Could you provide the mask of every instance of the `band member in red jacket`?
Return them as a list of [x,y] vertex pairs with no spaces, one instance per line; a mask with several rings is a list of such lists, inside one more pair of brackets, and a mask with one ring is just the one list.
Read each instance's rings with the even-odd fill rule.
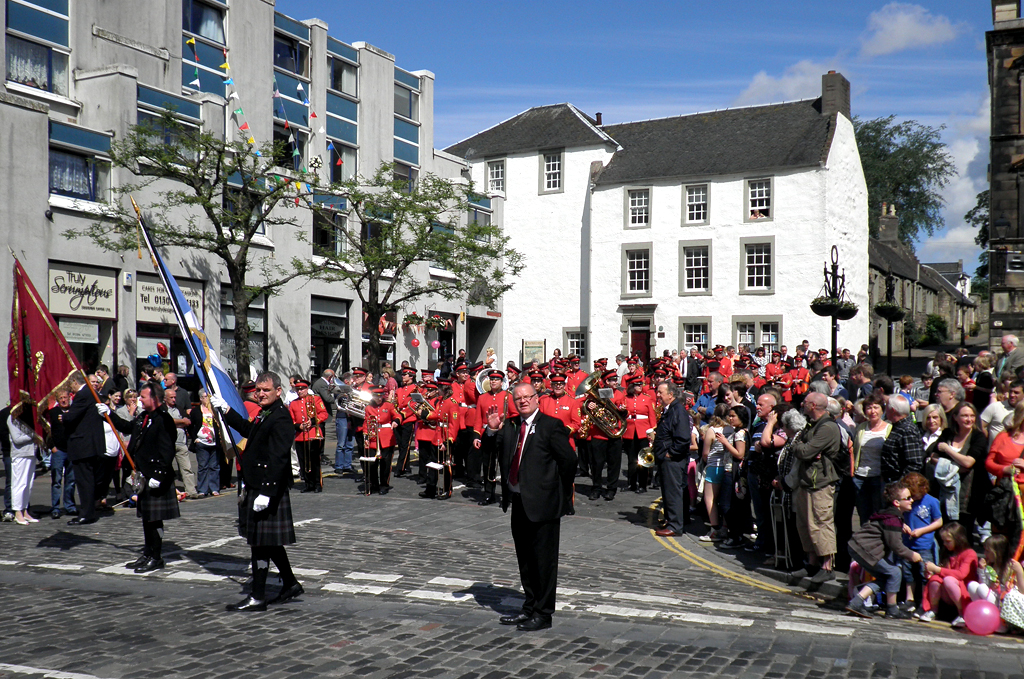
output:
[[[504,417],[514,416],[518,414],[510,393],[502,388],[504,373],[499,370],[491,370],[488,374],[490,390],[480,395],[477,400],[477,408],[483,421],[483,414],[490,412],[494,408]],[[484,505],[492,504],[498,500],[495,491],[498,471],[497,458],[498,451],[492,437],[482,438],[479,452],[479,456],[482,462],[482,479],[485,495],[477,504]],[[482,436],[484,422],[481,422],[480,429],[477,433]],[[474,472],[478,468],[474,464]]]
[[396,442],[395,430],[401,423],[402,417],[393,403],[384,400],[386,389],[382,387],[372,387],[373,399],[365,409],[366,445],[366,457],[374,459],[364,462],[364,494],[368,495],[374,492],[384,496],[390,489],[391,466]]
[[322,492],[321,459],[324,448],[324,440],[323,425],[329,417],[326,408],[319,396],[310,392],[308,380],[300,379],[295,382],[297,398],[290,403],[288,408],[295,426],[295,445],[301,471],[305,486],[301,492]]
[[626,392],[623,402],[626,412],[626,429],[623,435],[623,448],[627,461],[627,481],[629,489],[641,494],[647,491],[651,470],[638,466],[638,453],[648,446],[648,431],[658,426],[654,400],[647,394],[640,392],[643,382],[633,374],[626,377]]

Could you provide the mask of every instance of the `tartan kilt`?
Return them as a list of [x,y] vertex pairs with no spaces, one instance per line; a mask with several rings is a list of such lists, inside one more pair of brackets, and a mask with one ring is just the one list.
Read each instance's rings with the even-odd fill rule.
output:
[[173,484],[168,483],[166,489],[162,487],[155,490],[146,487],[139,493],[137,505],[137,516],[145,522],[161,521],[175,519],[180,517],[176,491]]
[[276,546],[292,544],[296,542],[293,524],[289,493],[286,488],[282,494],[271,498],[268,508],[261,512],[254,512],[252,508],[253,500],[261,493],[251,490],[247,487],[244,493],[242,504],[239,510],[239,535],[245,538],[250,546]]

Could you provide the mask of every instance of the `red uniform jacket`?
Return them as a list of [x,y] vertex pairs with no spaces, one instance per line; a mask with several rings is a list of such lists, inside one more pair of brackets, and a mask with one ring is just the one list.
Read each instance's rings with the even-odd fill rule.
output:
[[294,425],[298,425],[313,419],[316,425],[306,431],[296,430],[295,441],[300,442],[323,439],[323,433],[321,427],[328,418],[328,414],[320,396],[309,393],[306,397],[294,399],[288,406]]
[[477,434],[482,436],[488,414],[491,408],[496,406],[499,413],[503,413],[506,418],[511,417],[518,416],[518,412],[513,402],[511,393],[507,391],[500,391],[496,393],[488,392],[479,395],[477,399]]
[[[437,431],[438,415],[437,408],[439,399],[426,399],[434,408],[425,419],[418,419],[416,431],[416,441],[423,442],[435,443],[437,436]],[[414,407],[418,405],[422,408],[422,404],[413,403]]]
[[401,417],[401,424],[414,423],[416,420],[416,413],[410,406],[410,395],[415,392],[417,388],[415,384],[412,384],[399,387],[396,391],[396,403],[397,409]]
[[377,418],[378,436],[368,438],[368,447],[372,449],[383,448],[389,448],[393,446],[396,440],[395,427],[399,426],[401,417],[398,411],[392,403],[384,402],[379,406],[367,405],[366,410],[366,422],[370,422],[375,417]]
[[[611,399],[614,406],[620,410],[625,408],[625,393],[616,389]],[[600,428],[596,424],[592,424],[590,428],[589,438],[600,440],[608,440],[608,438]],[[586,415],[585,405],[581,411],[581,417]],[[583,402],[580,403],[582,407]]]
[[623,437],[625,440],[647,438],[647,430],[657,426],[657,419],[654,401],[646,393],[634,396],[626,396],[624,400],[626,411],[626,429]]
[[567,393],[557,398],[552,395],[546,395],[540,398],[539,408],[542,413],[556,418],[562,421],[572,435],[578,430],[580,423],[580,401]]
[[434,444],[440,446],[446,442],[446,438],[448,443],[454,442],[461,427],[460,408],[461,404],[450,397],[443,400],[438,406],[437,414],[438,422]]

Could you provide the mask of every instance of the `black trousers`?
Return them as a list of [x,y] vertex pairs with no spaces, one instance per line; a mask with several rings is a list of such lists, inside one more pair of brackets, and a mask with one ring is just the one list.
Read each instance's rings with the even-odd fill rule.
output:
[[484,436],[481,442],[481,447],[478,452],[481,454],[481,458],[483,479],[483,485],[485,492],[491,495],[495,495],[496,485],[496,479],[498,472],[498,457],[497,436]]
[[455,477],[463,478],[467,477],[468,463],[468,459],[472,446],[473,439],[475,438],[475,432],[470,428],[465,428],[460,431],[455,440],[453,449],[454,467],[453,473]]
[[591,473],[591,451],[588,439],[576,439],[576,448],[578,460],[578,470],[583,476],[590,477]]
[[560,521],[534,522],[528,518],[522,504],[521,495],[515,493],[512,498],[511,509],[511,527],[525,599],[522,610],[526,615],[537,616],[549,621],[555,609],[560,527]]
[[[622,446],[622,439],[600,439],[592,438],[589,443],[591,455],[591,477],[594,489],[599,490],[603,488],[607,492],[616,493],[621,468]],[[607,467],[606,479],[602,485],[602,474]]]
[[426,480],[426,492],[431,496],[436,496],[437,477],[437,471],[426,466],[428,463],[437,461],[437,448],[432,442],[422,441],[418,441],[421,474]]
[[321,458],[324,448],[324,439],[316,439],[307,441],[296,441],[295,444],[301,473],[307,489],[318,489],[322,487]]
[[438,448],[438,461],[445,468],[437,472],[439,475],[439,480],[437,494],[441,497],[448,497],[452,496],[453,484],[454,454],[455,443],[453,442],[448,444],[447,452],[443,446]]
[[404,474],[408,472],[410,466],[409,462],[411,454],[414,427],[414,423],[401,424],[397,429],[397,446],[398,452],[396,468],[396,474]]
[[844,571],[848,569],[851,560],[847,545],[852,536],[852,517],[856,504],[857,490],[851,477],[843,475],[841,479],[835,495],[834,512],[834,520],[837,550],[834,561],[834,567]]
[[378,489],[390,486],[391,472],[393,458],[395,449],[393,446],[380,449],[380,459],[376,462],[377,472]]
[[142,553],[155,559],[160,559],[162,554],[163,521],[155,521],[149,522],[143,521],[143,528],[145,545]]
[[96,456],[72,461],[76,485],[79,496],[78,508],[80,519],[95,519],[96,515],[95,504],[95,497],[97,473],[97,469],[100,459]]
[[111,483],[114,479],[116,473],[117,457],[102,456],[96,458],[95,473],[96,488],[94,492],[94,496],[96,500],[102,500],[106,499],[109,493]]
[[282,588],[287,588],[297,583],[286,552],[284,546],[251,546],[252,570],[253,575],[252,586],[250,595],[256,600],[266,600],[265,588],[269,567],[271,560],[276,565],[282,580]]
[[689,456],[679,460],[666,459],[658,463],[661,472],[662,482],[663,511],[667,527],[677,533],[683,534],[685,525],[689,519],[687,491],[687,470],[689,462]]
[[627,480],[628,488],[632,490],[639,488],[647,489],[649,481],[652,469],[645,468],[638,465],[638,453],[649,445],[649,439],[645,438],[623,439],[623,452],[625,453],[627,464]]

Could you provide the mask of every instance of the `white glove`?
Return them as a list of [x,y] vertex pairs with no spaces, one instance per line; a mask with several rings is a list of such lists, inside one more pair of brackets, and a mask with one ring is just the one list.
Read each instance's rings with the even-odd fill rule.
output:
[[253,511],[260,512],[268,508],[270,500],[268,496],[261,494],[256,497],[253,502]]
[[229,404],[220,396],[216,394],[210,395],[210,401],[212,406],[223,413],[227,413],[231,409]]
[[160,484],[160,481],[154,478],[150,478],[148,481],[148,487],[151,489],[155,489],[159,488]]
[[111,411],[107,405],[103,403],[98,403],[94,405],[96,405],[96,409],[101,416],[107,416]]

